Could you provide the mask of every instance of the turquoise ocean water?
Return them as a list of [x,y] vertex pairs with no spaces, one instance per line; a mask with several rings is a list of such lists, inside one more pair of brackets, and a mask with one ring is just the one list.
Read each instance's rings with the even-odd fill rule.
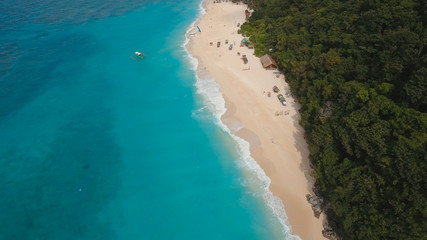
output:
[[[50,0],[25,1],[2,0],[0,6],[0,124],[0,240],[31,239],[103,239],[290,239],[280,206],[267,190],[268,180],[248,156],[247,145],[229,134],[226,128],[217,121],[223,110],[223,100],[213,79],[197,79],[195,75],[196,64],[183,47],[186,41],[185,34],[200,13],[200,0],[163,1],[131,0],[96,0],[92,1]],[[132,58],[134,51],[141,51],[149,55],[143,60]]]

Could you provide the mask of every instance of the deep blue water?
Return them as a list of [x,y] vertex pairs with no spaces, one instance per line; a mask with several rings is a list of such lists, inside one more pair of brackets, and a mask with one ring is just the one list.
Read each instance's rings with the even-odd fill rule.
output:
[[[183,45],[186,30],[199,14],[199,0],[168,1],[114,0],[75,1],[71,0],[2,0],[0,6],[0,121],[0,240],[29,239],[103,239],[283,239],[283,228],[263,199],[261,190],[245,185],[248,173],[244,174],[238,164],[240,156],[231,137],[216,124],[213,112],[203,111],[205,103],[195,87],[196,79]],[[135,51],[142,51],[148,55],[144,60],[136,60],[131,57]]]

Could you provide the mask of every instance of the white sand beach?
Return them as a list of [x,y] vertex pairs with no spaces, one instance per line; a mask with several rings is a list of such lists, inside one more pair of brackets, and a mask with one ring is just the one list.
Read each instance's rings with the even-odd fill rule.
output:
[[[222,118],[224,124],[229,125],[233,122],[237,121],[241,123],[243,128],[233,133],[249,142],[252,156],[271,180],[270,190],[281,199],[284,205],[292,233],[298,235],[304,240],[314,240],[325,239],[322,235],[322,214],[319,219],[315,218],[311,206],[306,199],[306,194],[312,194],[313,179],[310,175],[311,170],[308,157],[308,151],[304,136],[304,132],[298,123],[300,117],[298,111],[299,106],[291,96],[289,88],[282,74],[276,75],[277,70],[265,70],[261,64],[260,59],[253,55],[254,50],[246,47],[239,47],[243,36],[237,33],[238,29],[237,25],[244,23],[246,6],[234,4],[230,2],[215,3],[207,1],[203,4],[207,12],[200,18],[196,24],[201,30],[200,34],[196,29],[188,34],[189,42],[186,46],[190,52],[199,62],[199,69],[206,69],[207,74],[211,75],[219,85],[226,102],[227,111]],[[277,86],[287,101],[287,106],[282,106],[273,90],[273,86]],[[246,65],[241,58],[245,54],[248,60]],[[233,44],[233,49],[229,49],[229,44]],[[216,43],[220,41],[220,48]],[[228,39],[228,44],[224,43]]]

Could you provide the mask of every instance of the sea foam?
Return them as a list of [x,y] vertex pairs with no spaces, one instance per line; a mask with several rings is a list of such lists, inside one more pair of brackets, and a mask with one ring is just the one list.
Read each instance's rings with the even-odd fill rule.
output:
[[207,12],[203,6],[203,1],[201,1],[199,6],[200,10],[197,18],[189,27],[186,33],[186,38],[184,43],[182,46],[186,54],[188,62],[195,74],[196,81],[195,85],[198,95],[201,96],[205,106],[194,111],[193,113],[193,117],[200,117],[202,112],[208,111],[212,114],[214,123],[231,136],[236,143],[236,147],[240,157],[239,159],[238,165],[251,173],[254,178],[249,179],[245,179],[245,181],[249,181],[249,184],[255,184],[262,189],[262,196],[266,205],[270,208],[281,224],[283,228],[282,231],[286,240],[301,240],[299,236],[291,234],[291,230],[288,221],[284,206],[280,198],[276,196],[270,191],[269,187],[271,183],[271,179],[266,175],[264,171],[259,165],[251,156],[249,142],[232,133],[229,127],[221,121],[221,117],[226,113],[225,100],[215,79],[205,72],[203,67],[199,65],[198,60],[187,50],[186,45],[190,42],[188,37],[191,31],[193,31],[197,21]]

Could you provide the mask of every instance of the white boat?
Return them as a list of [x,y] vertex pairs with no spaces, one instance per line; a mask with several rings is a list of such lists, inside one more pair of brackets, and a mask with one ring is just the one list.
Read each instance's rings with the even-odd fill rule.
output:
[[136,50],[135,54],[137,57],[142,58],[143,58],[143,54],[137,51]]

